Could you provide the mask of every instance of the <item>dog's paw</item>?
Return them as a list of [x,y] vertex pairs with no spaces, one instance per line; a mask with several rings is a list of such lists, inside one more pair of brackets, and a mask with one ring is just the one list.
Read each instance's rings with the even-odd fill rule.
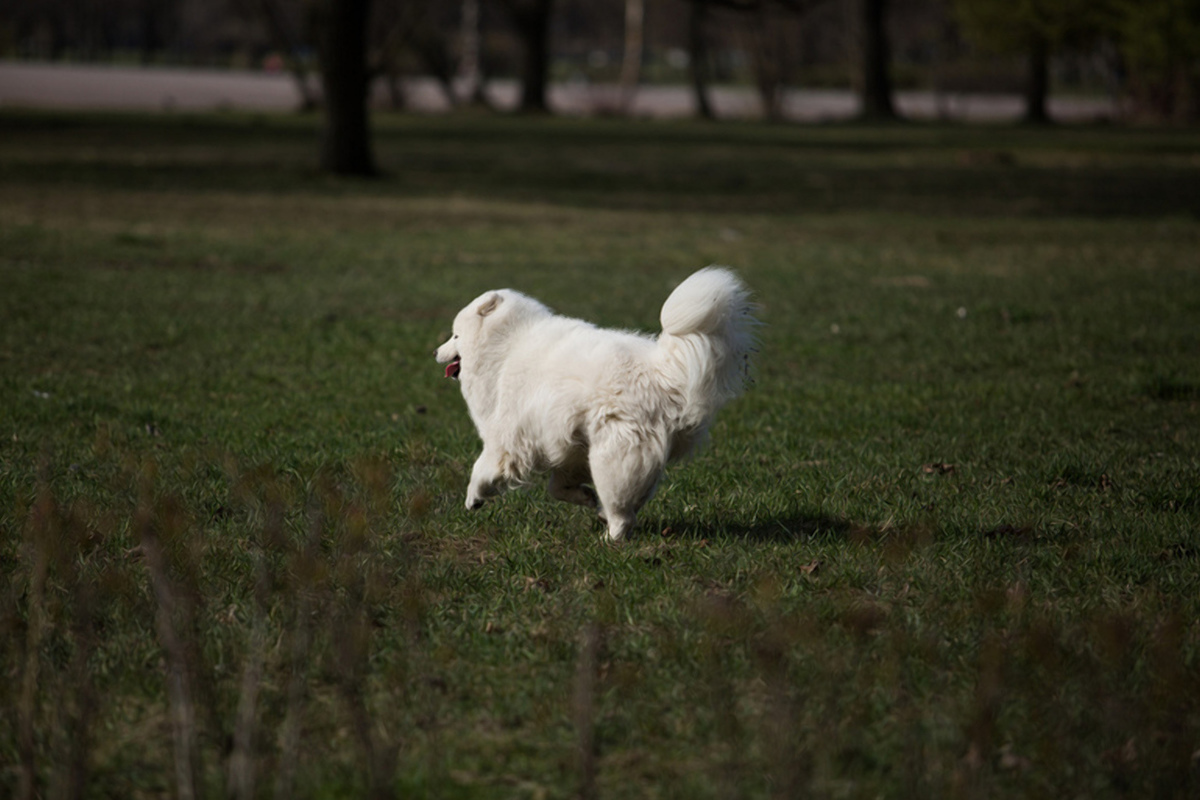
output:
[[636,516],[629,514],[613,513],[606,522],[607,527],[606,536],[607,541],[613,543],[618,543],[625,539],[630,532],[636,527]]

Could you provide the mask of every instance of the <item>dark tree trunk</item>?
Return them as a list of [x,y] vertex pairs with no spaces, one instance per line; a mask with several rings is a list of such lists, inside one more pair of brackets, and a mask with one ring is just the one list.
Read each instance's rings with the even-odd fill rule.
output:
[[860,0],[860,61],[862,73],[861,98],[861,118],[872,120],[891,120],[897,117],[892,101],[892,88],[890,74],[890,55],[886,30],[887,0]]
[[370,176],[376,174],[371,148],[367,104],[370,79],[367,64],[367,23],[369,18],[370,0],[328,0],[324,9],[324,30],[321,36],[321,69],[324,94],[324,127],[321,134],[320,163],[322,169],[340,175]]
[[689,13],[688,30],[689,68],[698,114],[704,120],[715,120],[716,116],[708,97],[709,65],[706,31],[709,4],[708,0],[692,0]]
[[754,43],[755,80],[759,91],[765,119],[771,122],[783,122],[784,78],[783,54],[779,33],[772,24],[769,6],[763,5],[754,12],[752,31]]
[[1044,36],[1035,33],[1030,43],[1029,58],[1029,71],[1024,93],[1025,105],[1025,122],[1033,124],[1048,124],[1050,120],[1047,105],[1049,81],[1049,44]]
[[625,24],[622,65],[619,77],[620,95],[620,105],[622,113],[628,113],[632,104],[639,83],[644,52],[644,35],[645,5],[644,0],[625,0]]
[[523,44],[524,52],[522,67],[522,89],[519,110],[528,113],[544,113],[548,111],[547,92],[549,78],[550,38],[550,24],[554,0],[505,0],[504,4],[508,10]]
[[161,46],[160,33],[160,8],[158,3],[151,1],[144,4],[141,10],[142,41],[140,59],[143,66],[153,63],[154,57]]

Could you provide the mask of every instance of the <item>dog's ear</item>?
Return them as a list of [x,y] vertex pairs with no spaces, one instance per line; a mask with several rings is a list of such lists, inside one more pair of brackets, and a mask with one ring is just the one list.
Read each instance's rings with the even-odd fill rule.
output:
[[494,293],[481,304],[477,310],[478,316],[485,317],[495,311],[504,298],[498,293]]

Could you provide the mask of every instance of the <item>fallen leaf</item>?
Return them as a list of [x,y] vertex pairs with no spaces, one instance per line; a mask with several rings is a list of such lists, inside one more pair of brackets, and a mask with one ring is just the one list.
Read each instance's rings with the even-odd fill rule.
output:
[[1001,524],[984,532],[984,536],[988,538],[1027,538],[1033,533],[1032,529],[1026,526],[1017,526],[1009,524]]
[[1122,746],[1109,749],[1101,755],[1101,760],[1111,765],[1127,765],[1136,761],[1139,756],[1134,738],[1130,738]]
[[524,590],[529,591],[535,589],[539,589],[544,592],[549,592],[551,589],[551,584],[547,579],[534,577],[525,577]]
[[808,564],[807,564],[800,567],[800,572],[806,575],[815,575],[822,564],[820,561],[815,559]]
[[1012,751],[1011,745],[1004,745],[1001,749],[999,756],[999,765],[1001,769],[1008,770],[1017,770],[1024,771],[1028,769],[1032,766],[1030,760]]

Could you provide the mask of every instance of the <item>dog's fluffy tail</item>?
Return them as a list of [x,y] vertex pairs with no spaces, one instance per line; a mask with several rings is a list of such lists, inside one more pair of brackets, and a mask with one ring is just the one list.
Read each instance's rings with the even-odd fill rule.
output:
[[750,357],[756,350],[755,328],[759,325],[749,291],[732,271],[724,267],[710,266],[691,275],[672,292],[663,305],[660,317],[663,332],[659,339],[659,347],[666,359],[665,367],[676,375],[673,383],[681,388],[684,398],[683,425],[702,429],[720,407],[741,393],[749,379]]

